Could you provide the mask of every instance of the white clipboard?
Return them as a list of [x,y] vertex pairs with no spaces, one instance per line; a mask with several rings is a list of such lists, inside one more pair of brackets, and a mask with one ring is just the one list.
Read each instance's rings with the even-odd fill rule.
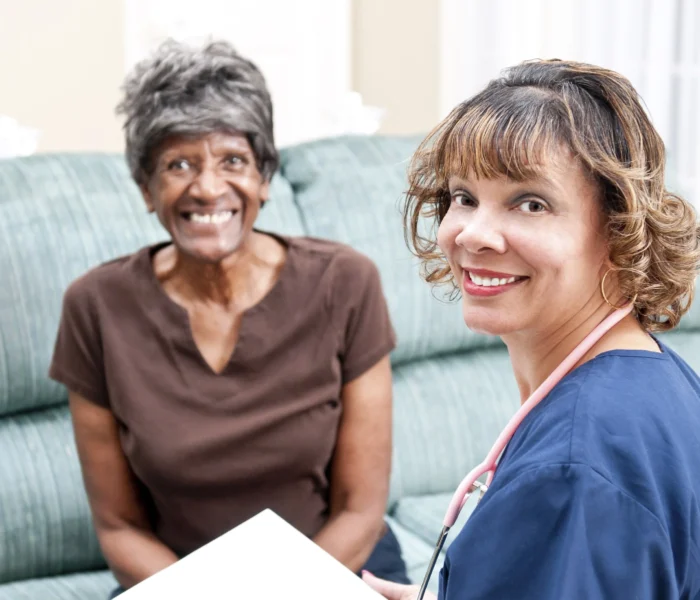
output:
[[118,600],[248,600],[279,600],[288,599],[311,600],[379,600],[383,598],[371,589],[356,575],[271,510],[265,510],[227,533],[120,595]]

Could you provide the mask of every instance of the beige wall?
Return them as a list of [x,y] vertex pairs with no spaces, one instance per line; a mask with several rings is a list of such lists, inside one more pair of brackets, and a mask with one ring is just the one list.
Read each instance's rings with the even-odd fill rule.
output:
[[[124,0],[0,0],[0,114],[7,114],[42,132],[39,151],[121,151],[123,144],[119,120],[114,113],[124,73]],[[438,0],[352,0],[353,87],[363,95],[365,103],[385,108],[387,112],[381,131],[385,133],[422,133],[433,127],[439,117],[438,28]]]
[[8,114],[24,124],[42,130],[39,151],[68,150],[122,150],[122,137],[119,122],[114,113],[123,76],[124,54],[124,17],[123,0],[0,0],[0,114]]
[[366,104],[385,108],[387,113],[380,132],[395,134],[428,132],[439,120],[439,0],[353,0],[353,85],[355,90],[361,93]]

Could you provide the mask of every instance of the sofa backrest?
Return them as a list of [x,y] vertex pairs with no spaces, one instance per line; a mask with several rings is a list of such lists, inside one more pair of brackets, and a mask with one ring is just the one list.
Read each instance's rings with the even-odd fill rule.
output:
[[[282,152],[281,172],[292,188],[308,234],[345,242],[366,254],[378,265],[398,338],[398,346],[392,357],[393,364],[459,351],[499,346],[501,340],[472,333],[464,325],[459,301],[447,302],[442,290],[428,285],[419,277],[418,261],[408,251],[405,243],[401,213],[407,185],[407,171],[411,157],[422,138],[417,136],[345,136],[301,144]],[[677,331],[700,330],[700,300],[681,321]]]
[[[153,215],[148,215],[121,155],[81,154],[58,154],[0,161],[0,311],[0,415],[56,404],[66,398],[63,391],[46,377],[64,290],[71,281],[98,264],[164,238],[165,233]],[[433,289],[420,278],[418,261],[406,250],[400,212],[409,160],[419,141],[418,137],[347,136],[303,144],[282,150],[281,174],[274,178],[271,199],[259,217],[258,227],[287,234],[323,237],[348,243],[373,259],[379,268],[399,344],[391,357],[394,365],[450,353],[500,345],[500,340],[472,333],[464,327],[459,302],[447,302],[441,289]],[[700,302],[696,302],[679,327],[680,331],[700,330]]]
[[407,186],[406,174],[410,159],[421,138],[416,137],[380,137],[349,136],[306,143],[282,153],[281,172],[292,187],[308,235],[345,242],[367,255],[377,264],[398,340],[392,359],[394,365],[457,351],[489,346],[500,345],[500,340],[472,333],[464,327],[459,302],[448,302],[445,293],[426,284],[419,275],[419,261],[408,251],[404,237],[401,213],[402,203]]
[[[166,237],[155,217],[148,215],[121,155],[44,155],[0,162],[0,449],[0,581],[94,568],[102,564],[90,524],[66,407],[35,411],[65,402],[65,391],[46,377],[59,318],[62,294],[70,282],[95,265]],[[347,137],[314,142],[283,150],[281,173],[273,181],[271,199],[260,215],[258,227],[291,235],[307,234],[346,242],[370,256],[378,265],[399,343],[394,355],[394,458],[391,489],[392,501],[404,496],[451,491],[465,473],[482,458],[519,401],[505,349],[497,339],[472,334],[464,327],[459,302],[440,302],[418,275],[418,264],[405,247],[399,208],[406,183],[408,161],[419,138]],[[700,331],[700,300],[682,322],[676,341],[691,349],[698,347],[686,332]]]
[[[131,178],[122,155],[58,154],[0,161],[0,328],[0,415],[52,405],[65,400],[65,391],[48,379],[47,372],[60,314],[62,295],[69,283],[89,269],[105,261],[134,251],[144,245],[164,239],[166,235],[155,217],[147,214],[141,195]],[[295,236],[304,232],[293,201],[291,187],[278,175],[273,181],[270,204],[261,212],[260,225]]]

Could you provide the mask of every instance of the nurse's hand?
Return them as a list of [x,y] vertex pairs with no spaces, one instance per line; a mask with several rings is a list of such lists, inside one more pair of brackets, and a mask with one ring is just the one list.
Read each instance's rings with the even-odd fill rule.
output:
[[[388,600],[416,600],[420,588],[416,585],[404,585],[391,582],[377,578],[365,570],[362,575],[363,581],[376,591],[382,595]],[[424,600],[437,600],[435,596],[429,592],[425,593]]]

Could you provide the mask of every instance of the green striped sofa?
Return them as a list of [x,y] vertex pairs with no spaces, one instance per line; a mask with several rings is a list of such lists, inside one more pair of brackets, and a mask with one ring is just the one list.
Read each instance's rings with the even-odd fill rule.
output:
[[[94,265],[165,237],[155,218],[147,214],[122,156],[98,154],[58,154],[0,161],[0,465],[0,600],[104,600],[115,584],[97,545],[79,470],[64,390],[46,377],[64,290],[68,283]],[[458,304],[447,302],[420,280],[417,262],[405,248],[399,208],[409,159],[419,140],[415,138],[341,137],[283,149],[281,170],[273,182],[271,200],[261,213],[259,227],[288,234],[304,234],[344,241],[371,257],[378,264],[399,342],[393,355],[395,408],[393,469],[388,517],[399,537],[412,578],[421,578],[451,492],[465,473],[480,460],[519,401],[505,349],[498,340],[472,334],[463,325]],[[664,338],[700,371],[700,306],[695,307],[678,331]]]

